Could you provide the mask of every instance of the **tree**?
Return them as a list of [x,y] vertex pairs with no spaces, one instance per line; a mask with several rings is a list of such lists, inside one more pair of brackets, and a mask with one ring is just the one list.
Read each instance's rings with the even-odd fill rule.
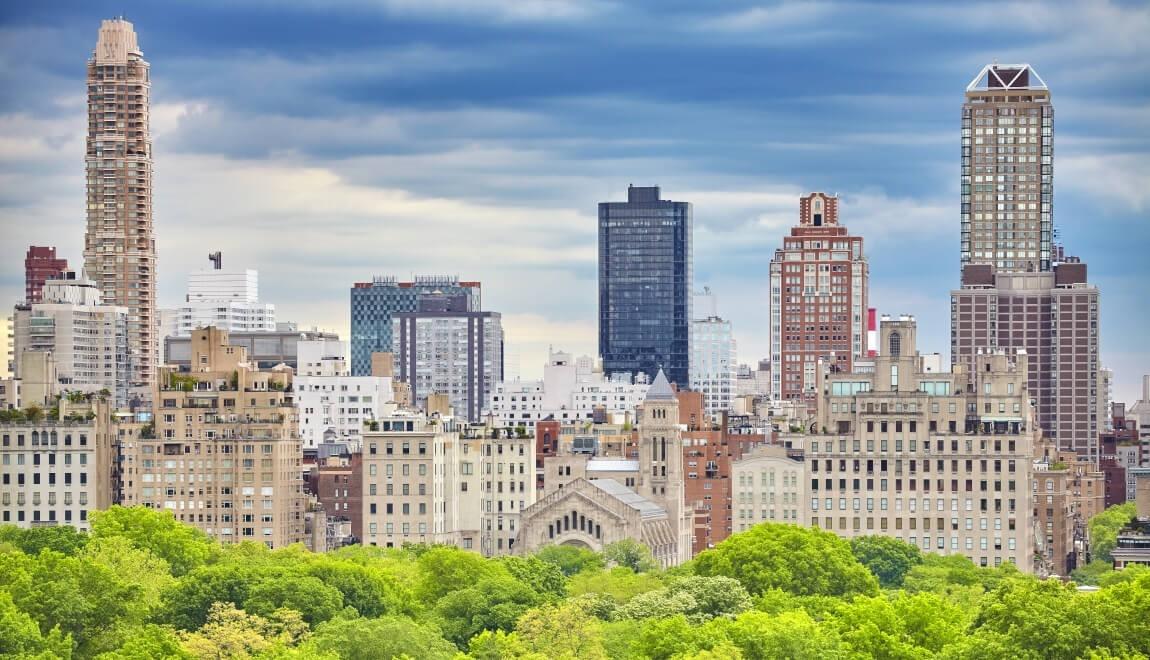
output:
[[153,510],[142,507],[126,507],[115,506],[103,511],[94,511],[90,514],[91,536],[95,539],[116,536],[128,539],[137,547],[148,550],[168,562],[174,575],[179,576],[198,566],[208,563],[219,555],[219,546],[197,528],[179,522],[171,512]]
[[524,614],[517,623],[516,632],[531,652],[543,654],[555,660],[591,659],[598,660],[606,658],[600,633],[599,623],[579,606],[571,603],[543,605]]
[[695,558],[696,573],[705,576],[723,576],[735,578],[752,594],[760,594],[772,588],[779,588],[798,595],[821,594],[837,596],[877,593],[877,581],[851,554],[849,544],[830,532],[781,524],[763,523],[747,531],[732,536]]
[[34,618],[44,635],[56,628],[71,636],[78,652],[82,655],[92,655],[120,645],[115,634],[132,610],[139,595],[139,588],[128,584],[109,569],[81,559],[46,550],[40,553],[29,566],[28,581],[20,590],[11,592],[16,605]]
[[1093,559],[1112,563],[1111,551],[1115,548],[1119,530],[1130,522],[1137,514],[1134,502],[1128,502],[1123,504],[1111,506],[1091,518],[1088,523],[1091,555]]
[[420,552],[417,561],[420,572],[419,581],[416,587],[416,596],[431,606],[443,596],[451,592],[468,588],[483,578],[492,575],[498,570],[496,564],[486,560],[479,554],[448,546],[435,546]]
[[0,589],[0,657],[9,657],[14,658],[39,656],[69,658],[72,653],[72,638],[61,631],[58,626],[51,628],[46,634],[42,633],[35,619],[15,605],[10,594]]
[[577,546],[561,544],[562,545],[546,545],[534,555],[541,560],[558,566],[564,575],[569,577],[584,571],[602,568],[604,564],[602,555],[596,553],[589,549]]
[[542,654],[529,651],[515,632],[494,631],[486,630],[471,639],[469,644],[467,657],[472,660],[547,660],[548,656]]
[[160,658],[168,660],[193,660],[194,656],[181,645],[180,639],[173,629],[153,624],[134,629],[117,650],[105,652],[97,656],[97,660],[150,660]]
[[752,608],[752,599],[743,586],[735,579],[722,576],[689,576],[673,581],[668,589],[671,594],[681,593],[689,595],[696,605],[694,609],[685,612],[691,621],[703,621],[720,616],[734,616]]
[[482,579],[473,587],[452,592],[442,597],[436,604],[435,611],[444,637],[463,649],[467,648],[468,641],[483,630],[496,630],[511,631],[522,614],[542,600],[537,593],[521,582],[509,576],[497,576]]
[[504,556],[498,560],[512,576],[532,589],[543,598],[558,599],[566,595],[566,580],[563,573],[557,565],[546,562],[535,556],[526,557],[510,556]]
[[850,544],[851,551],[855,558],[877,577],[882,587],[895,588],[901,586],[906,573],[914,566],[922,562],[922,555],[917,547],[894,537],[872,535],[852,538]]
[[785,658],[797,660],[810,659],[840,658],[845,656],[840,640],[829,627],[820,626],[804,611],[785,612],[776,616],[771,616],[761,612],[749,611],[732,621],[717,618],[711,625],[712,629],[720,631],[748,658]]
[[619,566],[626,567],[637,573],[655,571],[659,566],[648,547],[633,539],[624,539],[606,545],[603,550],[603,558],[608,566]]
[[1113,564],[1098,558],[1083,566],[1072,570],[1070,576],[1077,584],[1084,585],[1099,585],[1102,579],[1109,574],[1114,573]]
[[314,577],[294,575],[283,575],[264,580],[252,587],[242,606],[245,611],[267,617],[272,615],[275,611],[284,608],[299,612],[305,622],[313,626],[333,618],[343,607],[343,597],[339,590]]
[[614,616],[618,619],[630,619],[634,620],[651,619],[662,619],[678,615],[686,615],[699,609],[697,602],[691,594],[684,592],[673,592],[668,589],[660,589],[638,595],[625,604],[617,608]]
[[642,593],[662,588],[664,583],[656,573],[635,573],[626,567],[617,567],[612,569],[582,572],[569,579],[568,592],[574,596],[589,594],[607,594],[621,604]]
[[243,564],[216,564],[198,568],[179,578],[177,582],[163,592],[160,607],[155,617],[160,621],[186,631],[196,630],[205,624],[212,606],[216,603],[242,604],[247,598],[252,587],[263,578],[261,571],[255,567]]
[[379,569],[336,558],[330,554],[319,556],[308,564],[307,573],[338,589],[342,595],[344,606],[351,607],[364,617],[371,618],[387,614],[411,614],[411,594],[391,575]]
[[[286,646],[301,634],[298,624],[287,626],[278,621],[247,613],[237,609],[230,603],[216,603],[211,607],[206,623],[196,632],[179,632],[183,648],[195,657],[204,658],[248,658]],[[286,619],[291,622],[290,616]]]
[[160,604],[163,593],[175,583],[175,579],[171,576],[168,563],[146,550],[137,548],[127,539],[119,537],[106,537],[93,540],[84,547],[79,556],[82,561],[108,569],[127,585],[134,588],[137,596],[128,615],[131,622],[143,622]]
[[71,526],[66,525],[42,527],[35,527],[24,529],[9,525],[2,525],[0,529],[0,543],[7,542],[29,555],[37,555],[42,550],[46,549],[53,550],[65,555],[73,555],[84,547],[88,540],[88,536]]
[[345,660],[389,660],[402,657],[419,658],[423,660],[448,660],[455,657],[458,651],[455,646],[443,638],[434,630],[405,617],[385,616],[377,619],[335,619],[318,626],[313,635],[300,649],[306,653],[329,653]]

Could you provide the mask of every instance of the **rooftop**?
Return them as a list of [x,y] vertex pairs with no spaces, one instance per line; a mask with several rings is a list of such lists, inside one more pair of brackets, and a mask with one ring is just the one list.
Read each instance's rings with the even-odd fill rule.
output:
[[666,510],[616,481],[611,479],[593,479],[588,482],[602,491],[641,513],[642,518],[654,518],[666,516]]

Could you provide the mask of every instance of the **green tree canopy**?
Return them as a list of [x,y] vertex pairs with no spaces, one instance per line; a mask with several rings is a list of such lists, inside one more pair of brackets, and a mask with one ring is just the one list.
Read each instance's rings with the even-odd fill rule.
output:
[[906,574],[913,566],[922,563],[921,551],[915,546],[893,537],[872,535],[852,538],[850,542],[851,551],[855,558],[874,574],[882,587],[900,587]]
[[635,572],[647,572],[657,570],[659,566],[648,547],[633,539],[625,539],[605,545],[602,555],[608,566],[620,566],[628,568]]
[[214,559],[219,553],[219,547],[203,532],[192,526],[181,523],[169,512],[152,510],[142,507],[126,507],[114,506],[104,511],[94,511],[90,514],[91,536],[95,539],[112,536],[128,539],[137,547],[147,550],[164,560],[171,566],[173,574],[179,576]]
[[405,657],[423,660],[451,660],[458,652],[456,647],[441,637],[437,631],[405,617],[386,616],[373,619],[336,619],[318,626],[313,635],[302,647],[305,656],[310,653],[332,654],[344,660],[388,660]]
[[778,588],[799,595],[820,594],[838,596],[877,593],[877,580],[852,556],[849,544],[832,533],[814,529],[782,524],[764,523],[728,538],[712,549],[702,552],[695,560],[695,571],[702,576],[723,576],[735,578],[752,594],[760,594],[769,589]]
[[600,568],[604,566],[603,556],[586,548],[569,545],[548,545],[539,550],[535,556],[544,561],[558,566],[564,575],[569,577],[581,572]]
[[1091,518],[1088,522],[1091,555],[1093,559],[1112,563],[1111,553],[1116,546],[1117,534],[1122,527],[1128,524],[1136,514],[1135,504],[1131,501],[1123,504],[1111,506]]

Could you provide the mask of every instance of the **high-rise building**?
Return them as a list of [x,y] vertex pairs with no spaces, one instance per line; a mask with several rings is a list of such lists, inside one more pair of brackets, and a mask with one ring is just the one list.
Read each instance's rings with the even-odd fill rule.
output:
[[248,361],[245,348],[230,345],[226,331],[208,327],[192,333],[192,370],[183,372],[164,366],[154,392],[154,418],[152,422],[120,437],[124,505],[170,510],[179,521],[196,526],[223,543],[261,542],[275,549],[304,541],[304,498],[302,490],[302,453],[293,401],[291,369],[258,370]]
[[732,399],[736,393],[736,376],[738,368],[736,346],[730,321],[718,316],[716,300],[708,287],[703,292],[695,295],[694,314],[691,325],[690,389],[703,394],[705,412],[712,417],[730,409]]
[[967,88],[962,113],[962,187],[961,264],[989,264],[994,272],[1021,272],[1050,271],[1053,265],[1052,177],[1053,173],[1053,109],[1048,88],[1040,76],[1027,64],[1008,65],[995,63],[984,67]]
[[48,280],[42,290],[42,302],[16,306],[13,317],[14,366],[17,378],[23,378],[21,354],[28,351],[51,352],[55,361],[57,378],[65,388],[92,393],[107,389],[112,395],[112,404],[120,408],[128,404],[131,366],[128,344],[129,310],[122,306],[104,303],[100,292],[92,281],[78,278],[70,270],[59,279]]
[[481,283],[474,281],[460,281],[458,277],[442,276],[417,277],[408,282],[401,282],[392,277],[376,277],[370,282],[355,283],[350,293],[351,325],[351,373],[355,376],[371,375],[371,357],[373,353],[395,352],[392,343],[392,315],[401,312],[413,312],[417,310],[419,298],[423,295],[437,292],[451,296],[466,295],[469,311],[479,311],[481,307]]
[[1049,89],[1029,64],[986,66],[968,87],[962,111],[961,232],[961,288],[951,292],[951,362],[966,365],[969,374],[978,353],[1026,349],[1029,356],[1029,392],[1036,402],[1039,424],[1057,449],[1081,452],[1097,462],[1101,407],[1106,399],[1099,361],[1100,314],[1098,289],[1088,283],[1086,264],[1066,255],[1053,240],[1052,200],[1053,188],[1053,108]]
[[482,413],[490,408],[492,395],[502,378],[502,357],[503,335],[500,313],[470,311],[467,294],[447,295],[436,293],[420,297],[417,311],[392,314],[394,327],[392,333],[397,361],[396,377],[410,386],[412,400],[419,409],[428,410],[428,397],[437,394],[445,396],[457,417],[478,423]]
[[94,281],[109,303],[128,308],[128,349],[132,372],[131,382],[144,397],[150,394],[158,359],[156,299],[156,260],[152,211],[152,149],[149,125],[150,85],[149,64],[143,59],[132,24],[120,18],[102,21],[96,46],[87,68],[88,126],[86,158],[87,222],[84,252],[84,273]]
[[659,187],[628,187],[628,202],[603,202],[598,206],[599,264],[599,347],[605,373],[609,376],[617,372],[645,373],[651,380],[661,367],[669,380],[684,386],[690,382],[690,330],[693,284],[692,253],[692,208],[690,203],[661,200]]
[[771,261],[770,324],[772,399],[816,402],[816,365],[819,360],[826,360],[837,369],[850,373],[856,359],[867,355],[867,327],[869,271],[861,237],[853,236],[839,222],[837,197],[815,192],[800,198],[799,220]]
[[275,305],[259,302],[259,278],[258,271],[250,269],[228,271],[218,267],[193,272],[189,275],[186,301],[178,310],[176,336],[187,337],[197,328],[212,326],[234,333],[239,332],[275,332],[277,328]]
[[41,292],[45,282],[49,279],[55,278],[68,269],[68,264],[66,259],[56,257],[56,247],[50,247],[30,246],[25,256],[25,302],[30,304],[42,301]]

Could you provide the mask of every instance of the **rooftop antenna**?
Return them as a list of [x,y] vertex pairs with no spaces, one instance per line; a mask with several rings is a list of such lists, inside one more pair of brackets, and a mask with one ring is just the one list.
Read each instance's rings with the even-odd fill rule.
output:
[[209,253],[208,258],[213,264],[214,270],[222,270],[222,252],[217,251],[213,253]]

